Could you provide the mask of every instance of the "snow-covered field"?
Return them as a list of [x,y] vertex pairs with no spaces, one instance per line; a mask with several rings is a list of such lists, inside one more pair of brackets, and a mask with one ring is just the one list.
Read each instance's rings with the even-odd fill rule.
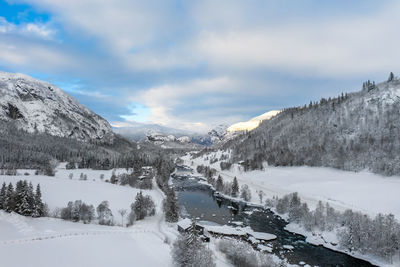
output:
[[[35,267],[62,266],[171,266],[170,245],[164,243],[166,238],[173,241],[176,237],[177,233],[173,226],[165,224],[161,210],[162,192],[154,186],[154,190],[142,190],[145,195],[151,195],[157,207],[156,215],[137,222],[132,227],[126,228],[118,226],[104,226],[92,224],[75,223],[52,218],[33,218],[7,213],[0,211],[0,256],[3,266],[31,266]],[[63,169],[62,163],[55,177],[33,175],[33,171],[19,170],[20,176],[0,176],[0,183],[14,183],[22,178],[35,184],[40,183],[42,191],[42,198],[48,205],[51,211],[57,207],[65,207],[68,201],[81,200],[96,207],[104,200],[108,200],[117,225],[121,223],[121,217],[118,213],[118,209],[125,209],[130,210],[130,206],[139,190],[131,187],[114,185],[100,180],[100,174],[104,174],[106,179],[110,179],[111,171],[78,170],[71,171]],[[88,181],[78,180],[81,172],[88,176]],[[74,172],[74,178],[70,180],[68,176],[70,172]],[[22,175],[26,172],[32,175]],[[117,170],[117,173],[125,171]],[[157,257],[153,256],[156,251]]]
[[[1,266],[16,267],[31,266],[35,267],[58,266],[122,266],[170,266],[171,262],[169,245],[163,242],[165,237],[161,234],[155,223],[149,222],[141,222],[129,228],[103,226],[92,224],[75,223],[51,218],[31,218],[14,214],[10,214],[0,211],[0,250]],[[154,251],[157,251],[157,257],[154,257]]]
[[[298,192],[302,200],[308,203],[311,208],[315,207],[318,201],[328,202],[334,207],[339,210],[343,210],[347,208],[364,212],[373,216],[379,213],[389,214],[390,213],[394,214],[396,218],[400,218],[400,177],[385,177],[367,172],[349,172],[330,168],[310,167],[267,167],[262,171],[256,171],[244,172],[236,165],[232,166],[231,170],[227,171],[221,171],[218,161],[210,166],[217,169],[225,181],[232,181],[236,175],[239,185],[246,184],[250,187],[252,194],[252,202],[260,204],[257,192],[262,189],[268,199],[274,196],[282,196],[289,193]],[[206,157],[211,155],[207,155],[203,157],[192,159],[188,156],[184,156],[185,163],[195,169],[198,164],[210,165]],[[219,151],[217,158],[222,154]]]
[[[33,175],[34,171],[19,170],[18,173],[23,174],[27,172],[32,174],[28,176],[23,175],[13,176],[4,176],[0,175],[0,184],[12,182],[15,186],[16,181],[21,180],[26,180],[35,186],[40,182],[42,193],[42,200],[47,203],[51,211],[57,208],[65,207],[69,201],[81,200],[88,204],[92,204],[96,208],[102,201],[107,200],[114,216],[116,223],[120,223],[121,218],[117,210],[124,209],[130,210],[131,203],[135,201],[135,196],[141,190],[127,186],[123,186],[111,184],[100,180],[100,175],[104,173],[104,180],[111,178],[112,171],[92,170],[86,169],[66,170],[61,167],[65,164],[60,164],[61,168],[57,169],[56,175],[52,177],[41,175]],[[156,205],[161,206],[162,196],[157,190],[142,190],[143,194],[151,196],[156,204]],[[80,173],[86,174],[88,178],[86,181],[80,179]],[[126,172],[124,169],[118,169],[115,174]],[[69,173],[73,173],[73,179],[69,179]]]

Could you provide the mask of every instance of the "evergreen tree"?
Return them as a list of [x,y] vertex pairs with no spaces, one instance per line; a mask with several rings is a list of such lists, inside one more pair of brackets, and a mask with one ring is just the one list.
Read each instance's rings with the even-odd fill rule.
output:
[[26,211],[26,216],[33,216],[33,215],[35,211],[35,203],[34,190],[31,181],[27,187],[26,194],[26,199],[29,207],[27,208],[30,210]]
[[134,212],[136,216],[136,220],[143,220],[146,215],[145,208],[144,210],[143,195],[141,190],[136,196],[135,201],[132,205],[132,209]]
[[232,184],[231,196],[233,197],[237,197],[238,195],[239,190],[239,186],[237,180],[237,179],[235,176]]
[[176,266],[183,267],[189,266],[192,267],[214,267],[215,263],[213,259],[212,252],[208,249],[205,246],[198,237],[198,234],[196,230],[196,224],[194,220],[188,233],[186,233],[178,237],[178,238],[173,245],[172,251],[172,257]]
[[41,198],[42,196],[40,186],[40,184],[38,184],[36,188],[36,191],[34,197],[34,206],[33,217],[40,217],[44,215],[44,203],[43,203]]
[[15,199],[14,194],[15,196],[14,188],[12,184],[13,183],[9,183],[8,187],[7,187],[5,203],[5,211],[10,212],[14,211],[15,207]]
[[224,187],[223,180],[221,176],[222,175],[219,175],[216,182],[216,190],[220,192],[222,192]]
[[5,205],[6,195],[7,188],[5,182],[3,182],[2,187],[0,191],[0,209],[5,209]]
[[166,196],[167,196],[163,207],[165,215],[165,220],[168,222],[177,222],[179,218],[179,206],[177,202],[175,192],[173,188],[168,188],[166,192]]
[[15,205],[14,211],[19,214],[22,214],[22,209],[23,211],[22,204],[25,193],[24,183],[22,180],[18,180],[20,181],[17,181],[15,191],[14,197]]
[[155,205],[153,201],[150,196],[143,196],[142,191],[141,191],[136,195],[135,202],[131,204],[131,213],[134,213],[134,217],[138,220],[142,220],[143,219],[147,216],[151,216],[155,214]]
[[388,82],[389,82],[393,81],[394,77],[393,71],[392,73],[391,71],[388,78]]

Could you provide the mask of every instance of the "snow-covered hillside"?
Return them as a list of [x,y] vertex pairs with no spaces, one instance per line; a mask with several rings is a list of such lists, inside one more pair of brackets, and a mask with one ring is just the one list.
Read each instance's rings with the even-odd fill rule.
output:
[[55,136],[75,138],[79,140],[100,140],[106,142],[112,141],[113,136],[112,129],[108,122],[79,103],[74,98],[52,84],[38,80],[26,75],[0,72],[0,120],[9,121],[13,121],[20,128],[30,132],[45,132]]
[[354,171],[360,171],[367,169],[375,173],[389,175],[400,175],[400,156],[394,152],[400,150],[400,79],[394,79],[377,84],[369,82],[364,83],[363,90],[355,93],[343,94],[335,98],[325,99],[299,107],[288,108],[270,119],[265,121],[249,134],[245,134],[232,141],[226,148],[230,148],[233,153],[232,162],[246,161],[250,170],[260,168],[263,162],[267,161],[269,165],[280,166],[322,166]]

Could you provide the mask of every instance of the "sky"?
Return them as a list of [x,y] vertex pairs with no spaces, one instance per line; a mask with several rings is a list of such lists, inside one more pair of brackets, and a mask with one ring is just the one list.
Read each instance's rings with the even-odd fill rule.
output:
[[23,73],[53,83],[105,118],[115,127],[126,127],[141,124],[156,124],[189,131],[204,132],[219,124],[229,124],[249,119],[268,111],[306,104],[324,97],[336,96],[342,93],[360,90],[364,80],[384,81],[392,70],[395,74],[400,71],[400,27],[400,5],[399,1],[345,0],[328,1],[312,0],[218,0],[157,0],[138,1],[134,0],[0,0],[0,70]]

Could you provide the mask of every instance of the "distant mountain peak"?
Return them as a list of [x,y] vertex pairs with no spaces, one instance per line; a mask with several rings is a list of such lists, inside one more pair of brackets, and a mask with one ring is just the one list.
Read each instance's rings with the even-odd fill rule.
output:
[[253,130],[259,126],[264,120],[268,120],[280,113],[280,111],[276,110],[272,110],[253,118],[248,121],[244,122],[239,122],[234,124],[227,128],[227,132],[250,131]]

